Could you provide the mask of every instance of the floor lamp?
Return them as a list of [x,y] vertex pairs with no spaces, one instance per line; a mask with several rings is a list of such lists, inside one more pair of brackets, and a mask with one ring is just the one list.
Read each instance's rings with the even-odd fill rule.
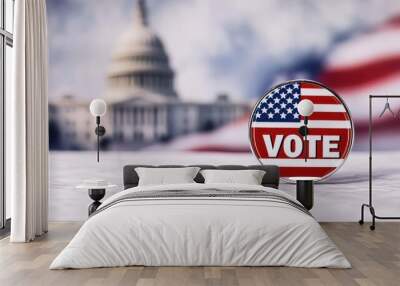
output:
[[100,117],[105,115],[107,107],[107,106],[104,100],[100,99],[94,99],[90,104],[90,111],[92,115],[96,118],[96,124],[97,126],[95,130],[95,134],[97,135],[97,162],[99,162],[100,138],[102,136],[104,136],[106,129],[102,126],[100,124]]

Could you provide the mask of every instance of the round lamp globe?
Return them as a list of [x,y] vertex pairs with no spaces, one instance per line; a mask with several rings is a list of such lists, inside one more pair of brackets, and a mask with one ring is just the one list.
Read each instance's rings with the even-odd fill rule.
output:
[[93,116],[103,116],[106,112],[107,106],[105,101],[101,99],[94,99],[90,104],[90,111]]
[[314,105],[312,101],[307,99],[305,99],[300,101],[297,107],[299,114],[306,117],[306,116],[310,116],[313,113],[314,109]]

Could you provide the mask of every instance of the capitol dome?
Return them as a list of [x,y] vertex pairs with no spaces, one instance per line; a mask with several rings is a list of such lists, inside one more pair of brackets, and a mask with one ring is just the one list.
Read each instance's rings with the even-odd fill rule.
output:
[[148,24],[147,13],[144,0],[137,0],[134,12],[134,19],[133,24],[129,30],[121,37],[113,54],[111,66],[108,73],[109,91],[107,96],[109,100],[114,101],[122,100],[151,93],[173,98],[177,97],[173,83],[174,77],[174,73],[169,64],[169,59],[162,42],[158,36],[152,30]]

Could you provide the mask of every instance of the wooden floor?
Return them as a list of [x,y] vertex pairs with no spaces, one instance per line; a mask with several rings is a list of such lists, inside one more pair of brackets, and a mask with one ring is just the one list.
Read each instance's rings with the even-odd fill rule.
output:
[[348,270],[332,269],[311,269],[280,267],[134,267],[91,269],[85,270],[48,270],[48,266],[80,227],[80,223],[52,223],[48,234],[34,242],[27,244],[10,244],[7,238],[0,241],[0,285],[5,286],[30,285],[28,286],[41,285],[71,286],[80,285],[165,285],[169,286],[190,285],[257,285],[347,285],[382,285],[386,286],[395,285],[400,285],[400,223],[379,223],[375,232],[371,232],[367,225],[361,226],[355,223],[326,223],[322,225],[350,261],[354,268]]

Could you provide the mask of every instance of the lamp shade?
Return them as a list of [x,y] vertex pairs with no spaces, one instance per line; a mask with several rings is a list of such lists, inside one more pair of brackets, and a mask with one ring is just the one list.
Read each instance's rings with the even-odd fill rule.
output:
[[93,116],[103,116],[106,112],[107,106],[105,101],[101,99],[94,99],[90,104],[90,111]]
[[299,114],[303,116],[309,116],[313,113],[314,109],[314,105],[313,102],[307,99],[305,99],[300,101],[297,107]]

